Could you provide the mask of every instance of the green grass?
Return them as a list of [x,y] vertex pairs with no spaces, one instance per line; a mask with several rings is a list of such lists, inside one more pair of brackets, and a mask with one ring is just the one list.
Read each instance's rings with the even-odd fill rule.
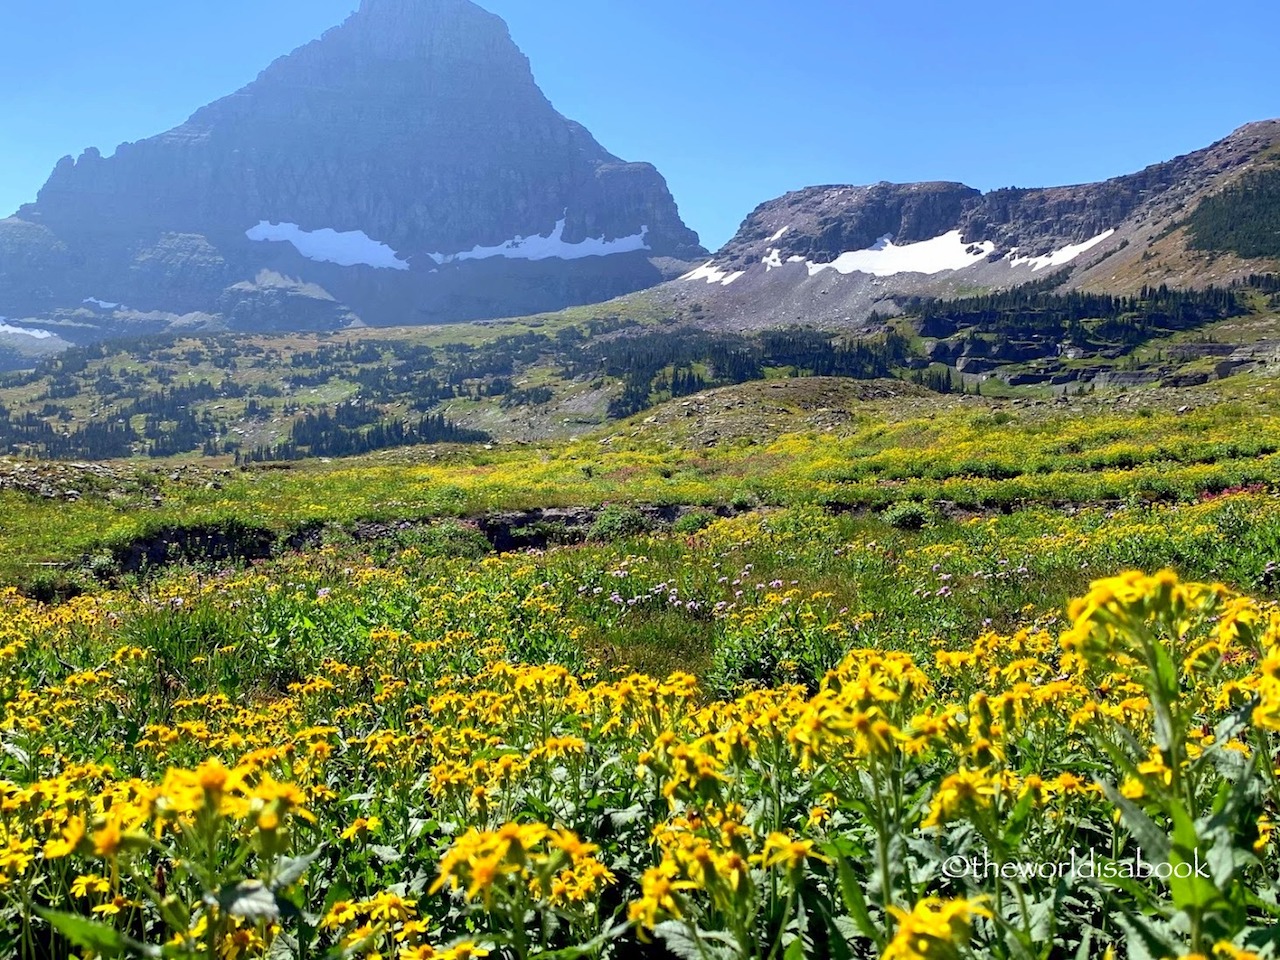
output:
[[572,443],[553,442],[517,447],[439,447],[392,451],[353,460],[294,464],[287,469],[255,468],[222,476],[196,466],[172,475],[122,465],[115,495],[111,481],[71,502],[11,490],[0,493],[0,580],[23,584],[58,563],[73,572],[88,557],[171,528],[214,526],[234,521],[283,536],[314,525],[344,526],[358,521],[465,517],[538,507],[598,506],[606,503],[805,505],[870,511],[908,500],[954,504],[957,508],[995,512],[1036,504],[1091,504],[1107,501],[1189,501],[1206,492],[1280,480],[1280,397],[1266,380],[1244,379],[1227,392],[1185,391],[1204,404],[1184,414],[1163,407],[1159,391],[1141,406],[1092,398],[991,411],[989,399],[901,394],[863,401],[848,393],[840,403],[822,389],[804,393],[805,381],[748,385],[719,393],[726,413],[747,429],[710,448],[689,444],[697,422],[678,401],[659,411]]

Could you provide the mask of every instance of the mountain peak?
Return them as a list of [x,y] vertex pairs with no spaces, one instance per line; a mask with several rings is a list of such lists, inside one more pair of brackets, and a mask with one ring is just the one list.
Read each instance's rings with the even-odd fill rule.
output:
[[363,0],[352,17],[389,18],[400,23],[423,22],[442,12],[460,12],[494,21],[502,22],[500,17],[485,10],[470,0]]
[[503,19],[467,0],[363,0],[358,10],[343,24],[322,38],[322,42],[341,37],[362,54],[394,58],[416,59],[464,49],[493,52],[505,46],[523,61]]
[[[466,0],[364,0],[357,12],[318,39],[273,62],[248,86],[195,112],[185,124],[103,158],[95,151],[59,163],[35,203],[20,210],[21,221],[44,227],[35,273],[18,260],[0,264],[0,316],[38,316],[91,299],[156,311],[220,313],[227,317],[261,316],[232,302],[265,270],[317,286],[366,323],[436,322],[523,314],[605,299],[656,284],[677,269],[668,263],[705,256],[696,235],[684,225],[664,180],[649,164],[622,162],[547,102],[503,20]],[[0,244],[28,242],[34,232],[0,221]],[[32,284],[33,275],[61,277],[57,284]]]
[[1250,137],[1264,135],[1262,136],[1280,137],[1280,118],[1274,118],[1246,123],[1235,130],[1231,136],[1233,137],[1246,136]]

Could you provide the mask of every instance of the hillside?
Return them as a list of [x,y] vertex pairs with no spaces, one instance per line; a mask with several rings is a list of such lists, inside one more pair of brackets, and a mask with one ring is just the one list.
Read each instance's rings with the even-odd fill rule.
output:
[[[1175,388],[1273,370],[1280,357],[1280,279],[1268,274],[1233,287],[1199,292],[1148,288],[1132,298],[1063,291],[1046,284],[955,300],[903,299],[903,316],[877,318],[872,328],[837,334],[805,325],[738,333],[707,326],[700,314],[663,313],[646,293],[606,305],[504,321],[320,333],[186,335],[86,345],[40,360],[32,370],[0,375],[0,452],[48,459],[205,458],[218,465],[360,454],[383,449],[447,442],[502,444],[573,438],[608,429],[673,398],[688,408],[719,387],[757,384],[741,396],[802,396],[816,409],[871,389],[906,398],[916,392],[1046,400],[1094,395],[1114,398],[1137,387]],[[722,409],[715,424],[691,438],[703,446],[768,426],[748,411]]]
[[690,508],[805,503],[866,509],[908,500],[944,500],[971,509],[1004,509],[1031,503],[1092,503],[1137,492],[1157,501],[1274,480],[1274,365],[1195,387],[1146,387],[1067,398],[942,395],[899,382],[810,379],[748,383],[679,398],[573,439],[514,444],[426,443],[343,458],[315,458],[299,463],[164,462],[42,463],[16,458],[0,460],[0,504],[6,507],[0,533],[9,578],[40,571],[30,563],[60,562],[124,548],[150,531],[207,530],[235,521],[228,548],[248,531],[257,551],[303,536],[318,525],[408,521],[554,508],[592,508],[622,502]]
[[1280,205],[1275,198],[1274,179],[1280,169],[1280,120],[1252,123],[1205,149],[1101,183],[1038,189],[1009,188],[984,193],[956,182],[812,187],[766,202],[747,217],[735,237],[702,266],[651,294],[664,307],[697,311],[705,323],[736,329],[756,329],[802,321],[832,328],[860,329],[873,312],[894,313],[911,297],[952,299],[1013,288],[1055,276],[1055,288],[1129,296],[1162,284],[1181,289],[1221,285],[1280,268]]
[[[909,902],[924,924],[945,909],[1006,921],[946,927],[941,936],[978,956],[1035,957],[1020,897],[1038,904],[1035,930],[1063,957],[1142,948],[1173,957],[1220,942],[1266,943],[1280,854],[1267,832],[1278,803],[1269,759],[1276,754],[1280,508],[1280,395],[1273,368],[1206,383],[1064,397],[943,395],[898,380],[789,377],[694,391],[572,440],[519,445],[430,443],[347,458],[241,465],[0,461],[0,704],[8,885],[0,883],[0,951],[46,960],[110,951],[122,956],[365,957],[587,956],[662,960],[698,940],[759,960],[789,936],[792,957],[900,956]],[[1026,876],[1015,886],[977,872],[959,895],[937,865],[960,869],[990,834],[1012,860],[1064,862],[1097,839],[1111,864],[1163,864],[1164,823],[1191,854],[1216,850],[1212,891],[1193,903],[1165,886]],[[1237,336],[1264,336],[1277,321],[1254,316],[1221,321]],[[1187,917],[1211,918],[1213,935],[1198,933]],[[667,901],[654,888],[677,877],[681,885]]]

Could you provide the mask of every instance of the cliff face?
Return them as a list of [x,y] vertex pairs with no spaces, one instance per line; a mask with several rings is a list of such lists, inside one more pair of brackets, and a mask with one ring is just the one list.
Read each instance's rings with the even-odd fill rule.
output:
[[[219,311],[266,269],[318,285],[367,323],[465,319],[542,310],[638,289],[670,274],[667,258],[685,260],[706,254],[683,222],[661,175],[649,164],[626,163],[608,153],[583,127],[560,116],[536,86],[529,65],[499,19],[466,0],[366,0],[356,14],[320,39],[271,64],[251,85],[196,112],[184,125],[148,140],[122,146],[108,159],[94,149],[60,162],[37,199],[0,227],[0,316],[38,315],[76,307],[86,298],[122,303],[141,311]],[[539,245],[509,243],[531,237],[552,238]],[[291,225],[274,234],[258,225]]]
[[1132,293],[1144,285],[1201,286],[1278,268],[1275,262],[1247,261],[1223,251],[1192,250],[1186,239],[1188,219],[1203,200],[1251,173],[1280,166],[1280,120],[1249,124],[1208,148],[1104,182],[1062,187],[981,191],[954,182],[810,187],[762,204],[744,222],[736,236],[708,262],[654,296],[699,307],[697,314],[710,324],[755,327],[801,322],[857,327],[872,311],[893,313],[897,301],[910,296],[948,296],[1011,287],[1057,274],[1062,287]]
[[716,256],[716,262],[739,270],[762,261],[774,248],[785,258],[795,256],[817,260],[833,260],[845,251],[868,249],[887,234],[904,243],[929,239],[953,229],[981,192],[959,183],[932,183],[898,184],[882,183],[871,186],[823,186],[797,191],[761,205],[747,219],[737,233]]

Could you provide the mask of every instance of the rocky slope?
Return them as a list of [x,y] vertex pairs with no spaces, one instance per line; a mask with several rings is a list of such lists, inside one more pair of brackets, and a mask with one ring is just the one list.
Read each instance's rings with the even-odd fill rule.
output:
[[625,162],[607,152],[583,127],[562,117],[544,97],[502,20],[465,0],[366,0],[347,22],[273,64],[243,90],[199,110],[183,126],[104,156],[95,148],[59,163],[36,201],[0,223],[0,315],[77,340],[105,334],[146,333],[172,326],[253,329],[451,321],[529,313],[618,296],[685,272],[685,262],[706,255],[682,220],[663,179],[649,164]]
[[958,183],[878,184],[870,186],[820,186],[794,192],[761,205],[748,217],[735,237],[708,262],[662,290],[659,296],[709,322],[745,328],[801,322],[857,326],[874,310],[891,313],[905,296],[949,296],[1008,288],[1054,276],[1061,288],[1130,293],[1147,284],[1185,287],[1221,283],[1252,273],[1280,269],[1280,260],[1244,259],[1227,250],[1196,250],[1189,241],[1187,222],[1202,201],[1244,177],[1280,166],[1280,120],[1250,124],[1209,148],[1102,183],[1038,189],[1004,189],[985,193]]

